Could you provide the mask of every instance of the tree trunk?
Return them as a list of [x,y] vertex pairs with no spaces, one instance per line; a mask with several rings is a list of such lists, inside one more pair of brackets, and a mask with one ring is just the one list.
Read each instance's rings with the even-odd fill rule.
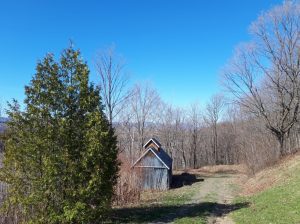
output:
[[184,164],[184,169],[186,169],[187,161],[186,163],[186,158],[184,150],[184,143],[182,140],[181,143],[182,156]]
[[196,169],[197,167],[196,168],[197,164],[197,157],[196,153],[197,149],[197,137],[196,130],[194,130],[193,137],[193,147],[192,145],[193,149],[193,168]]
[[218,157],[217,146],[218,142],[217,141],[217,124],[215,124],[214,127],[214,156],[216,166],[218,162]]
[[280,157],[283,157],[285,154],[285,149],[284,145],[285,141],[285,135],[281,133],[282,134],[279,134],[278,133],[277,138],[279,142],[279,147]]
[[186,168],[186,157],[184,151],[182,151],[182,156],[184,165],[183,163],[183,165],[184,171]]

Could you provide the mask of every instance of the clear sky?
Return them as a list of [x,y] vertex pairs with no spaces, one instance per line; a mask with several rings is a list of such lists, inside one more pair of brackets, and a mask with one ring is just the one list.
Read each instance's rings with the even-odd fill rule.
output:
[[81,49],[84,59],[88,61],[91,71],[91,80],[97,83],[97,77],[94,70],[92,61],[97,51],[113,44],[116,46],[116,51],[126,59],[127,69],[131,76],[131,83],[148,81],[157,89],[164,100],[179,106],[184,106],[196,101],[206,102],[212,94],[222,91],[219,80],[219,74],[221,69],[232,55],[234,48],[238,43],[249,40],[248,29],[251,22],[255,20],[262,10],[266,10],[282,1],[276,0],[114,0],[80,0],[25,0],[0,0],[0,101],[2,105],[13,98],[22,102],[24,98],[24,85],[28,84],[35,71],[36,62],[48,52],[53,52],[57,57],[63,49],[67,47],[71,38],[77,48]]

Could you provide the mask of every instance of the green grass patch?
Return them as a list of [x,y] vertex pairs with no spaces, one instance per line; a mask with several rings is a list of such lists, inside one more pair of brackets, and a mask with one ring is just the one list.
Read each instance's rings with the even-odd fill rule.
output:
[[217,200],[217,193],[216,192],[212,192],[208,194],[204,197],[204,201],[209,202],[216,202]]
[[186,186],[185,186],[181,188],[173,190],[167,191],[163,194],[160,200],[160,202],[164,205],[178,205],[183,204],[191,200],[196,193],[200,190],[199,185],[195,184],[196,185]]
[[179,219],[177,219],[173,222],[176,224],[205,224],[206,222],[206,218],[202,216],[197,216],[199,217],[186,217]]

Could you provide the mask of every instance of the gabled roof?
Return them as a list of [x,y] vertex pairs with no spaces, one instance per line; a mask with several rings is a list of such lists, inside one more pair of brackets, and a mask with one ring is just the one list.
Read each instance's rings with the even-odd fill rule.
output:
[[144,144],[143,148],[146,148],[148,144],[149,145],[152,141],[158,148],[161,148],[161,143],[160,145],[159,141],[154,138],[150,138],[152,139],[148,139],[150,140]]
[[140,161],[141,161],[142,158],[146,156],[149,151],[153,153],[167,169],[171,169],[172,167],[172,158],[162,149],[159,150],[159,151],[154,148],[148,148],[143,154],[141,157],[139,157],[137,161],[133,164],[132,168]]

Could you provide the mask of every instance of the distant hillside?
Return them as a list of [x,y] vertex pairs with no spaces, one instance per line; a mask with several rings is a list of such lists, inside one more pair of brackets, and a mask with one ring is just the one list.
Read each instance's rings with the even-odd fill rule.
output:
[[0,132],[3,132],[4,131],[6,127],[6,123],[8,120],[8,118],[0,117]]
[[284,223],[288,224],[295,223],[300,223],[300,157],[300,153],[295,154],[297,155],[290,156],[283,159],[277,164],[258,173],[254,177],[247,180],[244,184],[244,195],[249,195],[240,198],[237,202],[246,202],[250,204],[250,206],[233,212],[232,216],[235,222],[248,224],[257,223]]

